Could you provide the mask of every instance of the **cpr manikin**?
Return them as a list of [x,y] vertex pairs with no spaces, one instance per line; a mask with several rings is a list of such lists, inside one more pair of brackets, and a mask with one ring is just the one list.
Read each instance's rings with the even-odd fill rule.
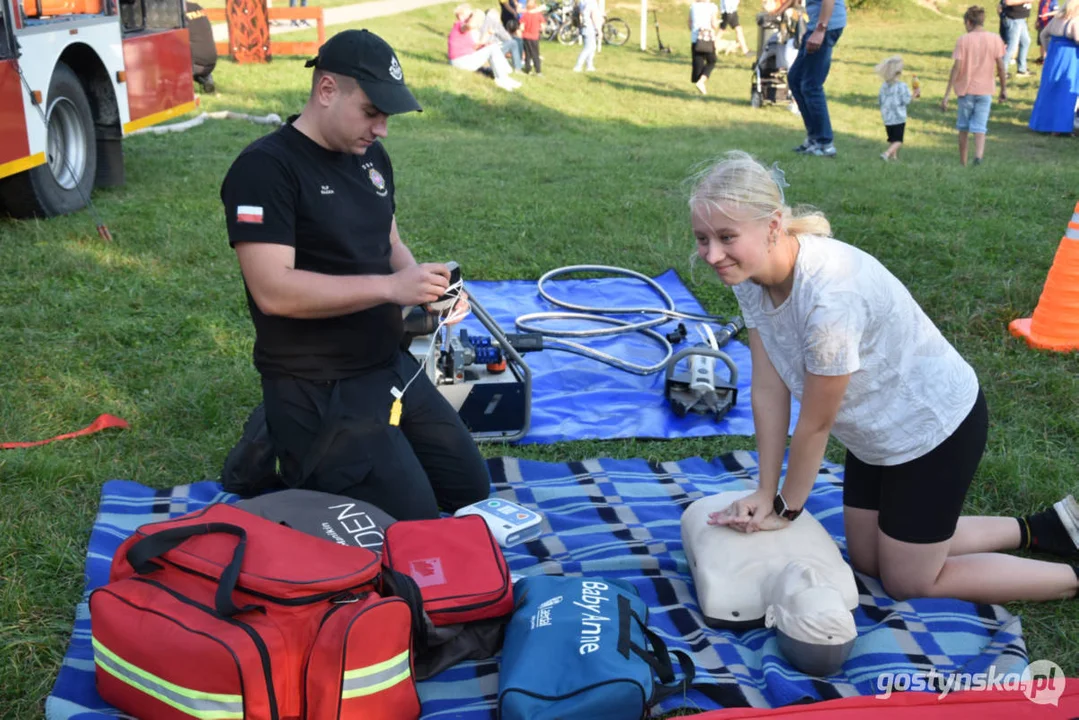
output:
[[821,677],[836,673],[852,651],[857,634],[852,612],[858,604],[858,592],[851,567],[844,561],[834,540],[815,518],[805,511],[783,529],[744,533],[729,527],[708,525],[708,514],[726,509],[733,501],[751,495],[753,490],[724,492],[697,500],[686,509],[681,520],[682,541],[704,619],[710,627],[738,630],[774,626],[780,651],[793,666],[807,674]]

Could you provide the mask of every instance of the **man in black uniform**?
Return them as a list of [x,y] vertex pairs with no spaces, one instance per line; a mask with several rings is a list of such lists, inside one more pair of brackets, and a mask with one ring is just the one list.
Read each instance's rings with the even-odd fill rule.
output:
[[200,86],[203,92],[210,93],[215,93],[215,85],[212,74],[218,58],[211,25],[201,6],[194,2],[186,2],[185,7],[192,61],[193,78]]
[[255,331],[254,364],[260,373],[269,435],[287,485],[355,497],[375,505],[399,520],[437,517],[440,509],[450,512],[490,496],[490,480],[485,463],[465,425],[403,346],[403,308],[435,301],[446,292],[450,272],[443,263],[418,264],[399,236],[395,216],[394,173],[380,138],[386,137],[388,115],[422,110],[406,86],[398,59],[387,43],[367,30],[347,30],[332,37],[306,65],[314,67],[311,94],[301,114],[290,118],[280,129],[251,143],[234,161],[221,187],[230,243],[237,251]]

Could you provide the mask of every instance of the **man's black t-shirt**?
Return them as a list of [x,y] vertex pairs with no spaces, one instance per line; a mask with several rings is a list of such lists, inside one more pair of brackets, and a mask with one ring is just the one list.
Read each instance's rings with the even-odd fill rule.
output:
[[[327,150],[288,124],[256,141],[238,155],[221,186],[230,246],[240,242],[276,243],[295,247],[295,269],[333,275],[391,275],[390,231],[395,211],[393,172],[388,155],[378,141],[361,156]],[[249,309],[255,328],[254,365],[262,374],[286,374],[312,380],[332,380],[353,376],[391,362],[403,337],[402,307],[391,302],[348,315],[322,319],[300,319],[266,315],[259,310],[245,284]]]

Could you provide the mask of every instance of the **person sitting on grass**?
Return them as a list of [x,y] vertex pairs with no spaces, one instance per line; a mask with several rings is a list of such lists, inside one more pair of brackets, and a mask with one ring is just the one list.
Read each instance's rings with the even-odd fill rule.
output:
[[[946,339],[903,284],[876,257],[834,238],[829,221],[819,212],[794,211],[787,205],[781,171],[767,169],[745,152],[734,151],[698,176],[688,201],[697,254],[734,293],[747,328],[751,357],[751,403],[759,460],[759,489],[709,516],[712,524],[747,532],[779,530],[799,515],[818,475],[830,435],[846,446],[843,492],[844,529],[852,568],[880,580],[893,598],[948,597],[981,603],[1075,598],[1079,585],[1079,565],[1012,556],[999,551],[1022,549],[1041,551],[1079,562],[1079,506],[1072,495],[1033,515],[1019,518],[961,516],[965,498],[986,446],[989,425],[987,404],[975,370]],[[802,403],[781,487],[792,396]]]
[[985,10],[978,6],[970,6],[964,14],[965,34],[958,39],[953,52],[954,61],[941,104],[941,111],[947,111],[947,101],[953,88],[957,97],[957,123],[960,163],[966,167],[968,156],[968,138],[970,133],[974,133],[975,145],[974,165],[979,165],[983,160],[987,127],[994,89],[993,72],[995,67],[1000,83],[1000,102],[1006,101],[1006,46],[999,36],[984,30]]
[[497,11],[492,9],[487,11],[478,31],[479,41],[475,44],[479,46],[491,44],[498,45],[504,56],[508,52],[512,58],[514,71],[519,73],[522,69],[522,45],[505,29]]
[[[495,85],[505,90],[513,91],[522,85],[509,77],[512,71],[499,44],[477,45],[473,31],[480,28],[485,19],[483,11],[472,11],[465,19],[457,19],[447,38],[448,58],[451,65],[456,68],[473,72],[488,66],[493,73]],[[464,8],[460,5],[454,15],[459,17]]]

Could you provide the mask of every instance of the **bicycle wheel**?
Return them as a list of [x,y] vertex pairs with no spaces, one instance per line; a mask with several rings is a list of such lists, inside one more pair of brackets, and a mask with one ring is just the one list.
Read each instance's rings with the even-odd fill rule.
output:
[[571,45],[575,44],[580,36],[580,30],[570,22],[567,22],[558,29],[558,34],[557,36],[560,43],[564,45]]
[[619,18],[609,18],[603,26],[603,38],[606,43],[611,45],[620,46],[624,45],[630,38],[630,29],[628,23]]
[[543,38],[549,41],[554,41],[557,37],[561,22],[561,18],[553,13],[547,19],[541,33]]

